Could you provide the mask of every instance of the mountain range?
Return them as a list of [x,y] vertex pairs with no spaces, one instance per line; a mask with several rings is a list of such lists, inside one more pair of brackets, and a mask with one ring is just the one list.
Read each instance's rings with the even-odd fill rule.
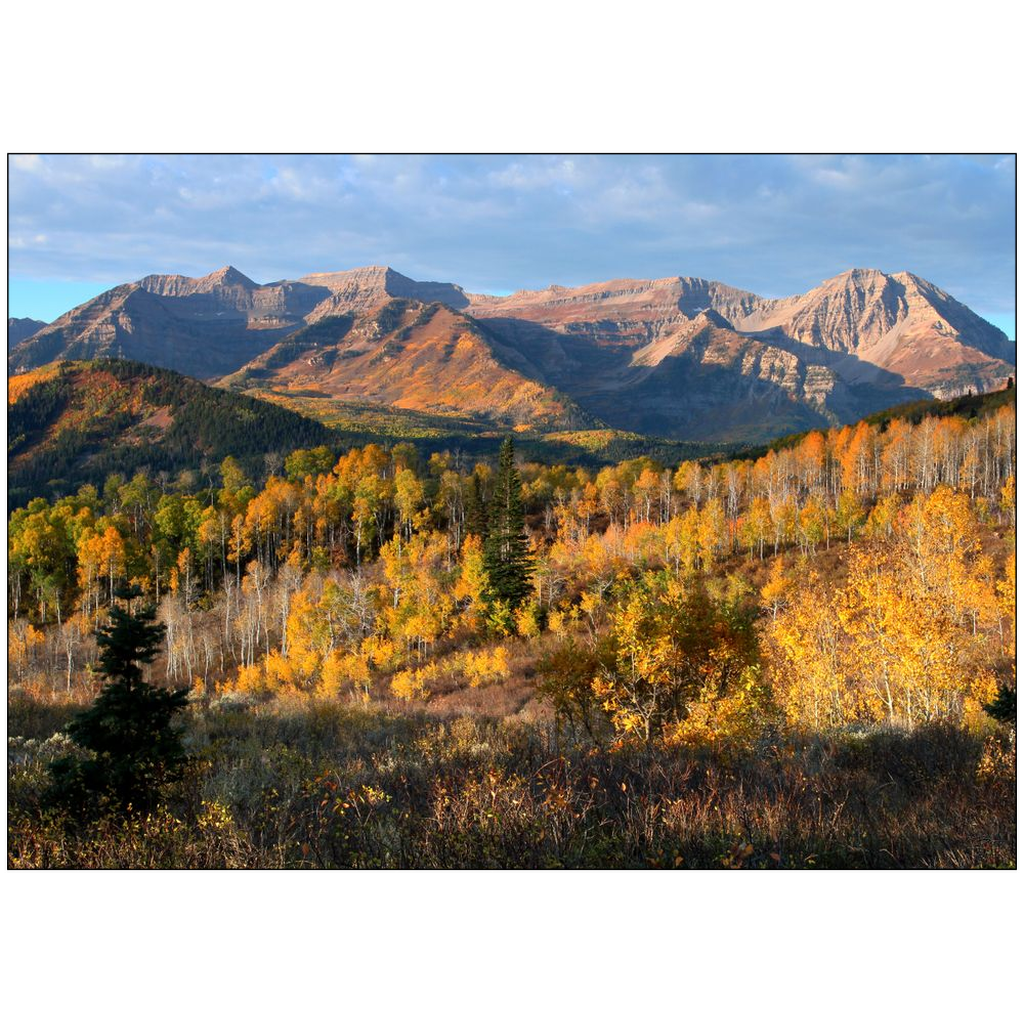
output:
[[775,300],[704,278],[627,279],[495,296],[470,293],[455,284],[415,281],[387,267],[369,267],[259,285],[231,266],[199,278],[157,274],[111,289],[36,330],[9,320],[9,372],[18,373],[59,360],[120,356],[290,404],[313,403],[317,409],[380,408],[546,431],[612,429],[690,441],[747,444],[785,433],[849,421],[900,402],[998,389],[1014,371],[1015,346],[1004,334],[938,287],[907,271],[849,270],[800,295]]

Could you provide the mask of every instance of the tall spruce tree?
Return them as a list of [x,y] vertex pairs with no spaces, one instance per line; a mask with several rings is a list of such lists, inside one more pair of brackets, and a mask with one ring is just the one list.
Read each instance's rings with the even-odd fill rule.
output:
[[489,603],[504,602],[511,610],[522,603],[531,591],[530,580],[533,569],[533,559],[530,553],[526,532],[521,479],[515,464],[514,440],[509,436],[501,445],[498,468],[488,517],[487,532],[484,548],[484,563],[488,579],[487,596]]
[[153,807],[162,785],[178,777],[186,759],[180,737],[171,725],[173,716],[186,706],[188,689],[165,690],[143,681],[143,666],[153,661],[164,637],[165,625],[156,622],[152,606],[133,614],[128,603],[143,595],[138,587],[120,588],[115,595],[126,607],[111,606],[110,624],[97,630],[100,672],[109,680],[91,707],[74,717],[66,730],[73,740],[93,753],[91,759],[64,758],[51,764],[52,783],[47,793],[48,802],[81,812],[113,805],[124,811],[143,811]]
[[487,510],[481,488],[479,475],[475,472],[471,475],[469,488],[465,502],[465,529],[467,534],[474,534],[482,539],[487,536]]

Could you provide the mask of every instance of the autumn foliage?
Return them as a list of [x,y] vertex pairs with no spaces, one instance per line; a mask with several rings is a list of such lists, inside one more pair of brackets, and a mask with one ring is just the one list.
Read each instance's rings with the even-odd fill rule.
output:
[[[652,759],[718,750],[721,756],[750,758],[763,746],[875,731],[954,730],[984,741],[1015,700],[1015,426],[1012,406],[985,415],[860,424],[814,433],[755,459],[662,465],[643,457],[598,470],[523,462],[508,444],[500,461],[470,465],[458,453],[424,456],[411,445],[299,449],[256,479],[229,457],[208,481],[158,482],[142,473],[50,502],[39,498],[11,514],[9,526],[9,660],[16,693],[36,701],[81,701],[95,693],[93,631],[105,623],[120,585],[133,583],[156,605],[167,635],[153,673],[167,686],[191,686],[197,723],[229,706],[252,709],[350,707],[422,722],[464,716],[537,730],[541,745]],[[383,804],[355,794],[345,814],[380,815]]]

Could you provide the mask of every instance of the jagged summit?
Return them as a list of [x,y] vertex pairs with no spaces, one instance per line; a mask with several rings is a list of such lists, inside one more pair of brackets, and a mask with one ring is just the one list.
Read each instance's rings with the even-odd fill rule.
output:
[[256,283],[231,265],[226,265],[201,279],[201,282],[213,285],[238,285],[248,288],[253,288],[257,287]]
[[733,322],[738,331],[757,334],[766,332],[788,340],[789,345],[817,349],[836,358],[854,357],[861,363],[898,375],[904,382],[925,389],[937,397],[950,397],[970,387],[984,389],[1006,374],[1006,365],[1015,362],[1015,349],[1004,334],[940,288],[907,270],[891,274],[876,269],[854,269],[832,277],[804,295],[765,302]]
[[855,280],[860,280],[880,278],[888,276],[884,271],[876,268],[851,268],[821,282],[825,285],[831,281],[837,281],[846,279]]
[[251,291],[261,287],[232,266],[227,265],[204,276],[196,278],[180,275],[149,275],[136,282],[140,287],[154,294],[175,297],[207,293],[220,289],[240,288],[245,291]]

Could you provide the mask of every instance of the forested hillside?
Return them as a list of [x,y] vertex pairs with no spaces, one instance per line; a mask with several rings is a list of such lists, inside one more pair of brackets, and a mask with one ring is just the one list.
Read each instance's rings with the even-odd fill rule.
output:
[[215,389],[174,372],[119,359],[54,364],[9,380],[8,429],[8,505],[13,508],[35,496],[73,494],[84,482],[101,486],[111,473],[132,474],[141,469],[162,482],[186,470],[201,476],[230,454],[252,472],[264,472],[265,457],[287,452],[297,445],[340,444],[344,438],[325,427],[278,406]]
[[123,582],[136,583],[167,629],[154,677],[192,692],[186,733],[200,760],[170,798],[193,808],[149,821],[139,849],[112,818],[101,846],[69,854],[59,829],[33,817],[47,755],[25,748],[13,858],[20,863],[60,862],[69,856],[106,864],[150,856],[152,863],[377,865],[522,864],[796,865],[1005,865],[1014,861],[1012,736],[997,724],[1015,700],[1015,407],[1004,395],[944,415],[896,416],[812,434],[756,458],[663,465],[644,457],[596,470],[514,459],[511,443],[474,465],[441,452],[424,459],[412,445],[298,448],[261,487],[239,458],[225,457],[211,479],[161,486],[148,474],[118,475],[53,502],[40,496],[11,515],[9,534],[10,663],[15,731],[66,752],[54,703],[72,707],[94,693],[92,631],[104,622]]

